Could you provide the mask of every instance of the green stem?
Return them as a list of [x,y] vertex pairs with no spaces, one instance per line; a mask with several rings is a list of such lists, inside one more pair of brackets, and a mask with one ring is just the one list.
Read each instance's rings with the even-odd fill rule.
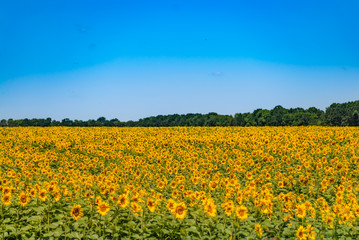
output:
[[144,225],[143,227],[144,223],[143,225],[144,220],[145,210],[143,210],[143,213],[141,217],[141,227],[142,235],[142,239],[144,239]]

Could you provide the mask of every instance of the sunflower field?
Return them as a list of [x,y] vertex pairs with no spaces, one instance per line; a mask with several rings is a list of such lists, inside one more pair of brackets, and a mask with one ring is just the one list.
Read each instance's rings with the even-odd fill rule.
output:
[[0,129],[0,239],[308,239],[359,239],[359,128],[337,127],[178,127],[165,128],[49,127],[15,127]]

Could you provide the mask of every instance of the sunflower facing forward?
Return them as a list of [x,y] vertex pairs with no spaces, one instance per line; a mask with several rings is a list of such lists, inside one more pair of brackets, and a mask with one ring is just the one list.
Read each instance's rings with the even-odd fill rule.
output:
[[27,205],[29,203],[30,199],[28,195],[24,192],[21,192],[19,195],[18,200],[19,198],[19,204],[23,207]]
[[79,218],[83,216],[83,212],[81,206],[82,205],[74,205],[71,210],[71,215],[75,221],[79,219]]
[[186,217],[187,213],[187,211],[186,206],[184,202],[182,202],[178,204],[175,204],[174,213],[175,213],[175,217],[178,219],[184,219]]
[[240,206],[236,207],[235,211],[236,217],[240,219],[240,220],[244,220],[248,218],[248,211],[247,207],[246,207],[242,205],[243,206]]
[[129,202],[128,196],[125,194],[121,194],[123,195],[120,195],[117,202],[120,207],[122,208],[126,208],[128,206]]
[[44,189],[42,189],[39,194],[39,197],[41,201],[46,201],[47,197],[46,193],[48,192]]
[[97,205],[98,211],[97,211],[100,215],[104,216],[107,215],[107,214],[110,210],[109,204],[104,201],[99,201],[98,206]]
[[1,199],[1,200],[3,204],[3,205],[7,206],[11,205],[11,195],[9,194],[7,195],[3,195]]

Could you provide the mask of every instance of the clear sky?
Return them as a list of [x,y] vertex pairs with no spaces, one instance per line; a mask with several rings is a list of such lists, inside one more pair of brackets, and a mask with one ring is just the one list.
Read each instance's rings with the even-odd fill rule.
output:
[[251,112],[257,108],[272,108],[277,105],[307,108],[313,106],[324,109],[332,103],[359,100],[359,1],[285,0],[218,1],[174,0],[157,1],[117,0],[0,0],[0,119],[41,118],[50,117],[57,120],[65,118],[88,120],[102,116],[127,121],[160,114],[204,113],[213,112],[232,115],[238,112]]

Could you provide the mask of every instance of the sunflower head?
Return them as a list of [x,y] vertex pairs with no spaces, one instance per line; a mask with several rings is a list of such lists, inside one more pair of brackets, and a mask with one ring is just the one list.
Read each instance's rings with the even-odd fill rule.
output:
[[3,195],[1,199],[1,200],[3,204],[3,205],[7,206],[11,205],[11,195],[9,194],[5,195]]
[[225,212],[227,216],[230,216],[232,213],[234,209],[234,206],[228,204],[225,208]]
[[2,190],[2,194],[5,195],[11,194],[11,188],[9,187],[4,187]]
[[143,209],[141,205],[140,204],[136,202],[132,202],[131,205],[131,209],[133,213],[137,216],[142,216]]
[[173,212],[175,209],[176,202],[172,199],[169,199],[167,205],[166,206],[170,212]]
[[29,203],[30,199],[26,193],[25,192],[21,192],[19,195],[19,204],[23,207]]
[[216,206],[213,201],[209,201],[205,204],[207,205],[204,205],[204,210],[207,214],[207,215],[211,217],[215,217],[217,215],[217,211]]
[[263,234],[261,224],[256,224],[255,227],[255,231],[257,234],[258,235],[261,237]]
[[156,207],[156,203],[154,199],[150,198],[148,198],[147,201],[147,206],[150,212],[154,212]]
[[312,225],[308,225],[306,229],[307,237],[309,239],[315,239],[316,237],[316,233],[313,226]]
[[43,188],[39,193],[39,197],[41,201],[46,201],[47,197],[45,188],[44,190]]
[[126,208],[128,206],[129,202],[128,196],[125,194],[121,194],[123,195],[120,195],[117,202],[120,207],[122,208]]
[[58,192],[56,192],[54,196],[54,200],[58,202],[61,198],[61,194]]
[[240,220],[244,220],[248,218],[248,211],[247,207],[246,207],[242,205],[242,206],[235,207],[237,208],[235,210],[236,218],[237,216]]
[[110,210],[109,204],[104,201],[100,201],[98,204],[97,209],[98,207],[98,213],[103,216],[107,215],[107,214]]
[[32,199],[33,198],[36,196],[37,192],[37,190],[35,189],[31,189],[29,192],[29,193]]
[[82,205],[74,205],[71,210],[71,215],[75,221],[79,219],[79,218],[83,216],[83,212],[81,206]]
[[304,218],[306,215],[306,208],[305,204],[302,204],[298,205],[298,206],[296,210],[297,216],[300,218]]
[[176,218],[179,219],[184,219],[186,217],[187,213],[187,211],[186,206],[184,202],[182,202],[178,204],[175,204],[174,213]]
[[297,229],[296,234],[298,239],[300,240],[305,239],[307,238],[306,229],[302,226],[301,226]]

